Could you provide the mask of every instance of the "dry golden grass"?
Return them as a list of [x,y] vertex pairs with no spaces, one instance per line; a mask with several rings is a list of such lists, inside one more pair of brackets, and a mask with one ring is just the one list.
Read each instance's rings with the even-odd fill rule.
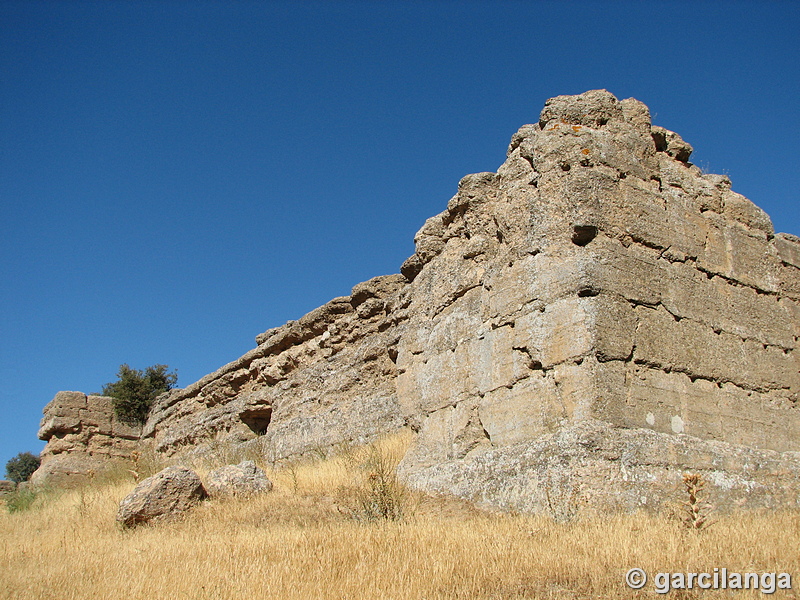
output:
[[[688,531],[678,519],[640,514],[556,524],[550,518],[482,513],[460,502],[408,496],[403,520],[360,522],[353,518],[351,501],[364,474],[357,467],[364,453],[350,452],[339,458],[272,472],[274,492],[254,499],[209,500],[176,521],[123,531],[114,521],[117,504],[134,486],[131,480],[42,497],[30,510],[11,514],[0,510],[0,597],[18,599],[236,599],[263,598],[296,599],[427,599],[614,598],[657,597],[650,581],[642,591],[631,591],[624,583],[625,572],[636,565],[651,575],[663,571],[700,572],[723,566],[732,571],[792,573],[794,588],[800,585],[800,514],[788,513],[723,517],[706,531]],[[407,437],[386,441],[382,450],[399,454]],[[672,597],[698,598],[700,590],[670,592]],[[736,598],[762,597],[760,591],[737,592]],[[775,597],[796,597],[795,591],[777,591]],[[729,597],[721,591],[703,593],[704,597]]]

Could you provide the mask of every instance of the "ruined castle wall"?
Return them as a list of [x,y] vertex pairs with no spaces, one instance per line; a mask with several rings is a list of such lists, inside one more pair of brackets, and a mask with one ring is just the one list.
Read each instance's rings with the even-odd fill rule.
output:
[[132,446],[130,442],[138,440],[141,428],[121,421],[115,415],[111,398],[97,395],[87,395],[81,392],[59,392],[44,409],[45,416],[41,424],[38,434],[39,438],[49,440],[41,454],[44,461],[53,456],[78,448],[90,455],[99,455],[111,457],[122,457],[127,456]]
[[701,472],[715,485],[717,501],[726,506],[798,506],[800,485],[800,238],[774,232],[767,214],[732,190],[728,177],[704,174],[689,162],[692,148],[676,134],[652,125],[646,105],[600,90],[548,100],[537,124],[523,126],[512,138],[505,161],[496,172],[465,176],[445,211],[428,219],[415,237],[415,252],[396,275],[374,278],[300,319],[256,337],[257,348],[194,384],[159,397],[141,436],[161,453],[178,456],[201,451],[220,441],[243,447],[254,446],[274,461],[349,442],[360,443],[407,425],[419,434],[399,468],[407,483],[425,490],[453,494],[498,507],[566,515],[580,507],[601,510],[661,506],[675,495],[685,469]]
[[143,436],[154,439],[156,451],[171,455],[201,448],[214,441],[223,441],[234,445],[256,443],[273,461],[347,442],[363,443],[404,425],[394,385],[396,348],[400,328],[405,319],[405,277],[396,275],[376,278],[353,288],[352,296],[335,299],[300,319],[257,336],[258,348],[185,389],[172,391],[158,400],[144,429]]
[[[512,138],[507,160],[497,172],[465,177],[446,212],[428,221],[417,236],[417,263],[424,264],[412,285],[412,313],[424,317],[408,325],[413,335],[401,339],[398,361],[399,398],[421,433],[401,469],[418,486],[453,493],[467,485],[470,498],[503,487],[477,467],[505,446],[518,459],[526,444],[537,443],[552,453],[566,434],[587,421],[605,422],[610,445],[648,443],[674,458],[663,463],[668,487],[682,468],[669,437],[684,433],[703,440],[783,452],[800,450],[800,428],[797,296],[797,240],[790,236],[774,236],[770,219],[748,200],[731,191],[728,178],[705,174],[687,162],[692,148],[675,134],[651,125],[647,108],[635,100],[618,101],[605,91],[549,100],[538,124],[525,126]],[[629,469],[654,482],[655,470],[630,458]],[[624,436],[616,427],[651,430],[662,437]],[[737,494],[756,485],[739,471]],[[564,474],[544,460],[538,467],[559,478]],[[612,459],[595,473],[618,471]],[[519,481],[507,485],[519,492]]]
[[48,442],[41,454],[42,464],[31,479],[35,483],[49,483],[54,484],[75,483],[101,473],[116,459],[128,459],[137,446],[141,428],[121,421],[116,417],[111,398],[77,392],[61,391],[46,405],[37,437]]

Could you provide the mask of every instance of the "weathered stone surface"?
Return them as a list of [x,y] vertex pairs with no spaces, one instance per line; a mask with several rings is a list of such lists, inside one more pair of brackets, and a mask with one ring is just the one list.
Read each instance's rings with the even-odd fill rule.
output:
[[272,490],[272,483],[267,477],[264,471],[256,466],[253,461],[244,461],[237,465],[228,465],[213,470],[207,475],[205,487],[210,496],[218,496],[235,495],[243,496],[266,492]]
[[14,481],[4,480],[0,480],[0,495],[2,495],[16,491],[17,485]]
[[652,136],[656,146],[657,151],[664,152],[678,161],[683,162],[687,162],[693,150],[690,144],[686,143],[678,134],[660,127],[652,127]]
[[492,508],[549,514],[558,519],[609,511],[657,510],[668,504],[674,505],[683,500],[682,474],[686,472],[700,473],[710,484],[711,500],[718,511],[758,506],[773,509],[800,509],[797,487],[800,477],[800,454],[781,453],[704,440],[689,435],[660,433],[645,429],[616,428],[598,421],[586,420],[525,442],[486,450],[458,459],[443,460],[433,465],[412,466],[404,461],[399,472],[411,485],[434,492],[458,496]]
[[[717,487],[725,506],[795,506],[800,483],[797,477],[800,441],[800,238],[774,232],[769,216],[732,189],[728,177],[705,174],[689,162],[693,148],[677,134],[652,124],[647,106],[634,99],[619,100],[604,89],[548,100],[536,124],[522,126],[512,137],[505,162],[497,170],[464,176],[444,211],[426,220],[415,236],[415,253],[401,266],[401,274],[375,278],[302,317],[256,336],[257,348],[184,389],[159,397],[141,438],[170,456],[209,451],[221,443],[238,448],[259,446],[270,461],[326,450],[342,443],[362,443],[408,425],[418,434],[402,465],[402,474],[414,485],[520,510],[564,512],[575,502],[601,511],[659,505],[672,495],[684,469],[702,470]],[[117,430],[80,394],[60,397],[48,406],[42,429],[50,455],[106,446]]]
[[129,527],[176,515],[189,509],[205,498],[207,494],[198,475],[186,467],[171,466],[139,483],[130,494],[121,500],[116,520],[124,526]]
[[780,233],[775,236],[774,244],[779,256],[782,261],[787,264],[800,269],[800,238],[793,235]]
[[39,438],[48,442],[41,454],[42,464],[30,480],[39,485],[65,485],[82,482],[91,475],[98,475],[109,467],[109,459],[126,460],[137,447],[141,428],[121,421],[114,414],[112,398],[75,392],[62,391],[57,393],[51,402],[46,405],[38,434]]
[[[783,497],[799,483],[794,477],[777,478],[742,463],[741,446],[757,452],[799,450],[798,313],[793,298],[800,298],[800,271],[796,266],[800,245],[790,236],[773,237],[770,219],[749,201],[731,191],[727,177],[705,175],[688,162],[692,148],[675,133],[650,125],[648,112],[633,100],[620,102],[605,91],[548,100],[537,126],[525,126],[514,135],[499,178],[480,173],[449,202],[444,231],[427,223],[417,238],[429,259],[410,285],[410,317],[398,346],[398,396],[410,422],[420,433],[401,466],[408,481],[427,490],[444,490],[521,510],[544,510],[546,502],[535,494],[558,493],[559,482],[539,478],[531,501],[519,457],[534,448],[557,455],[580,440],[572,434],[586,422],[601,423],[610,444],[633,431],[642,442],[667,451],[671,436],[692,436],[708,455],[726,463],[725,476],[742,482],[738,496],[727,494],[725,502],[767,502],[740,492],[757,480],[765,494]],[[568,450],[595,466],[580,473],[600,507],[636,506],[607,486],[612,463],[595,460],[578,446]],[[497,459],[506,464],[501,483],[476,473],[479,464],[490,470]],[[671,463],[670,485],[680,481],[680,469],[694,467],[683,455]],[[642,483],[665,475],[663,469],[638,463]],[[506,221],[508,212],[519,215],[516,229]],[[650,497],[656,504],[667,497],[665,489]],[[433,245],[423,234],[446,241]],[[796,454],[780,458],[793,466]],[[519,495],[512,504],[503,495]],[[480,239],[479,253],[470,248]]]
[[174,390],[158,399],[142,434],[154,439],[156,449],[169,455],[203,448],[222,440],[235,446],[259,438],[270,460],[278,460],[346,443],[362,444],[405,425],[399,406],[394,381],[398,331],[405,319],[407,280],[400,274],[371,279],[354,287],[351,296],[336,299],[296,321],[258,336],[259,347],[185,390]]
[[31,484],[36,487],[70,487],[85,484],[110,469],[113,465],[107,456],[93,455],[78,451],[78,446],[43,459],[41,466],[33,473],[30,479]]

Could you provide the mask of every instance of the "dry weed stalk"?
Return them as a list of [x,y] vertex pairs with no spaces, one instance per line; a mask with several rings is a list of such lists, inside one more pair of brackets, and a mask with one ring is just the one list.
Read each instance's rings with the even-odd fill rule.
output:
[[683,503],[683,522],[686,527],[690,529],[700,531],[708,528],[715,522],[708,520],[713,510],[713,506],[708,500],[708,493],[706,489],[707,482],[700,474],[687,473],[683,475],[683,481],[688,498]]
[[344,506],[340,506],[339,511],[358,521],[370,522],[379,521],[399,521],[405,516],[408,500],[406,488],[397,480],[396,469],[399,459],[393,452],[374,443],[368,447],[366,456],[358,452],[346,452],[341,455],[346,470],[356,473],[356,486],[340,486],[339,493],[345,499]]
[[359,496],[362,516],[369,520],[398,520],[403,517],[404,489],[397,479],[395,472],[395,461],[373,446],[365,465],[367,471],[366,488],[362,490]]
[[138,483],[140,477],[139,468],[139,461],[141,457],[141,453],[137,451],[132,451],[131,457],[133,469],[128,469],[128,471],[133,477],[134,481]]

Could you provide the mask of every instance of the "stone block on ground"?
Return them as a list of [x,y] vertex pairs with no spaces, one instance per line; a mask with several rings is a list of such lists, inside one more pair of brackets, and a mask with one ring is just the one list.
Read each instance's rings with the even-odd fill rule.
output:
[[244,461],[237,465],[228,465],[212,470],[208,475],[206,481],[206,489],[211,496],[228,496],[232,495],[243,496],[267,492],[272,489],[272,483],[267,477],[264,471],[255,465],[254,461]]
[[179,514],[194,506],[208,496],[199,477],[194,471],[182,466],[173,466],[165,469],[155,475],[144,480],[137,485],[132,492],[121,501],[116,519],[126,528]]

